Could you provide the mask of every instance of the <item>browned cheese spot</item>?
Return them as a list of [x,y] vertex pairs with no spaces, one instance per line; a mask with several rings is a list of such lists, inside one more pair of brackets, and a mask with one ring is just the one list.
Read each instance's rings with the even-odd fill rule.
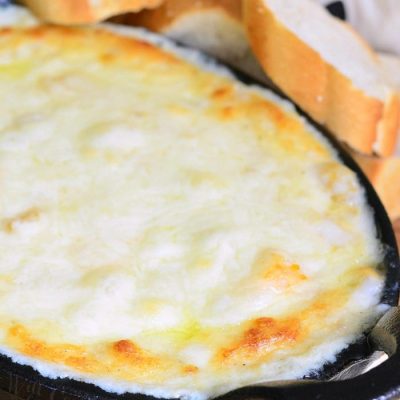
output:
[[182,372],[186,374],[191,374],[195,373],[199,371],[199,368],[193,365],[186,365],[182,368]]
[[221,100],[225,99],[230,95],[232,94],[232,88],[229,86],[221,86],[214,90],[211,95],[212,99],[218,101],[216,100]]
[[233,343],[228,347],[221,350],[217,356],[216,361],[220,363],[227,364],[236,365],[240,363],[256,363],[267,358],[272,352],[281,348],[293,345],[297,340],[300,334],[300,321],[294,318],[283,320],[279,320],[267,317],[263,317],[252,321],[249,326],[238,340]]
[[289,262],[281,255],[273,252],[263,251],[255,262],[255,268],[261,271],[262,277],[268,284],[279,290],[287,290],[307,280],[307,276],[303,274],[299,265],[295,263]]

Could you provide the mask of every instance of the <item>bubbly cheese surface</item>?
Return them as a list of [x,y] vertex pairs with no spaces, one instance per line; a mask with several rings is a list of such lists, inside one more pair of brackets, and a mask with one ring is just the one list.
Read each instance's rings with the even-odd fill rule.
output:
[[97,29],[39,27],[28,29],[3,29],[0,33],[0,92],[3,97],[0,124],[0,351],[50,377],[66,376],[96,384],[109,391],[147,393],[162,397],[183,396],[194,399],[211,397],[240,386],[264,380],[298,378],[334,359],[336,353],[357,337],[378,314],[383,277],[375,269],[381,257],[372,219],[355,175],[340,163],[331,147],[287,105],[273,96],[202,68],[148,42]]

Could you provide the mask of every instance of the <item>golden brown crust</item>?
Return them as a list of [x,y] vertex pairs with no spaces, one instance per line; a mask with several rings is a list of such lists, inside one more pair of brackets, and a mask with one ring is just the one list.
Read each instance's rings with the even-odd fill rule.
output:
[[149,374],[153,376],[158,376],[162,378],[169,375],[172,370],[178,371],[186,366],[176,361],[171,361],[166,358],[162,358],[149,354],[128,340],[124,340],[111,344],[111,346],[106,343],[98,345],[97,352],[85,346],[66,343],[61,343],[51,344],[33,336],[25,326],[16,324],[9,328],[7,341],[14,348],[24,355],[52,363],[61,364],[80,372],[94,374],[101,376],[109,374],[121,379],[133,379],[146,380]]
[[[396,145],[398,138],[397,134],[400,124],[400,119],[399,94],[391,95],[384,105],[383,115],[381,120],[378,124],[378,134],[376,143],[374,149],[375,153],[382,155],[392,155],[394,149]],[[393,136],[390,132],[396,132]]]
[[204,0],[200,1],[184,0],[166,0],[161,6],[153,10],[145,10],[135,14],[132,13],[115,17],[112,22],[141,26],[156,32],[162,32],[182,17],[202,10],[215,9],[219,9],[224,11],[237,21],[241,21],[242,13],[241,4],[241,0]]
[[299,319],[277,320],[267,317],[262,317],[251,322],[238,341],[234,342],[229,347],[221,349],[217,355],[216,362],[220,364],[227,365],[258,362],[265,359],[271,352],[277,350],[282,347],[290,347],[291,343],[295,343],[300,340],[301,325]]
[[81,24],[95,22],[117,14],[131,11],[136,12],[146,8],[151,8],[159,6],[163,0],[121,0],[117,1],[111,0],[102,0],[96,5],[92,4],[89,0],[23,0],[23,3],[27,5],[39,18],[47,22],[69,25],[70,24]]
[[395,139],[399,123],[399,113],[400,105],[398,96],[392,92],[385,103],[374,98],[368,96],[352,84],[351,80],[325,61],[319,54],[283,25],[266,6],[264,0],[244,0],[244,19],[250,42],[257,57],[269,77],[291,98],[316,120],[325,125],[342,140],[349,144],[353,148],[361,152],[371,154],[375,152],[380,155],[391,155],[394,149]]

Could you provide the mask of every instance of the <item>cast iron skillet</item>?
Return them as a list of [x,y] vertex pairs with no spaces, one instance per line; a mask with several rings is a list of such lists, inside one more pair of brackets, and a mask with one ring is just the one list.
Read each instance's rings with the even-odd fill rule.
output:
[[[372,352],[367,342],[367,331],[362,337],[339,354],[335,362],[326,365],[318,372],[304,378],[313,378],[312,382],[301,381],[297,384],[288,386],[264,387],[248,387],[237,390],[219,398],[221,400],[374,400],[391,400],[400,395],[400,341],[396,345],[396,351],[394,355],[378,367],[358,377],[344,381],[325,381],[340,371],[352,361],[364,358]],[[138,394],[130,394],[118,395],[106,392],[94,385],[67,379],[49,379],[42,376],[32,368],[14,363],[7,357],[0,355],[0,399],[7,400],[154,400],[154,397]],[[385,249],[385,257],[380,267],[386,277],[382,298],[382,302],[391,306],[397,306],[399,293],[399,279],[400,265],[395,236],[389,219],[383,206],[372,186],[356,163],[338,141],[324,128],[314,122],[300,109],[296,107],[297,111],[324,135],[336,150],[342,162],[356,173],[359,181],[365,191],[368,203],[374,212],[374,218],[378,236]],[[229,68],[239,80],[245,83],[263,85],[246,75],[233,69]],[[287,100],[289,99],[277,89],[271,89],[281,97]]]

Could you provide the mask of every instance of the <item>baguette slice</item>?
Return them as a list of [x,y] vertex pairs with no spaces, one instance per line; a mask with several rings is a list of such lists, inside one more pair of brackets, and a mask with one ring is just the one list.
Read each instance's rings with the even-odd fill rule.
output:
[[159,6],[163,0],[99,0],[95,1],[87,0],[22,0],[23,3],[28,6],[37,17],[47,22],[68,25],[89,23],[99,21],[120,13],[129,12],[136,12],[144,8],[151,8]]
[[399,123],[400,104],[398,94],[386,82],[382,73],[376,56],[366,43],[345,24],[334,18],[321,6],[311,0],[294,1],[290,0],[244,0],[244,20],[252,48],[268,76],[290,97],[317,121],[325,125],[336,135],[353,149],[366,154],[391,155],[394,151]]
[[[354,153],[353,155],[359,163],[362,168],[373,184],[385,206],[390,216],[393,220],[400,217],[400,133],[399,131],[397,151],[393,157],[380,158],[376,157],[369,157]],[[380,55],[380,61],[387,80],[392,82],[400,93],[400,58],[387,55]],[[400,232],[400,220],[399,222],[399,234]]]
[[242,0],[204,0],[200,1],[184,0],[166,0],[161,6],[153,10],[145,10],[136,14],[130,14],[114,17],[113,22],[144,27],[152,31],[163,34],[179,42],[199,49],[261,80],[266,80],[265,75],[250,48],[242,21]]

